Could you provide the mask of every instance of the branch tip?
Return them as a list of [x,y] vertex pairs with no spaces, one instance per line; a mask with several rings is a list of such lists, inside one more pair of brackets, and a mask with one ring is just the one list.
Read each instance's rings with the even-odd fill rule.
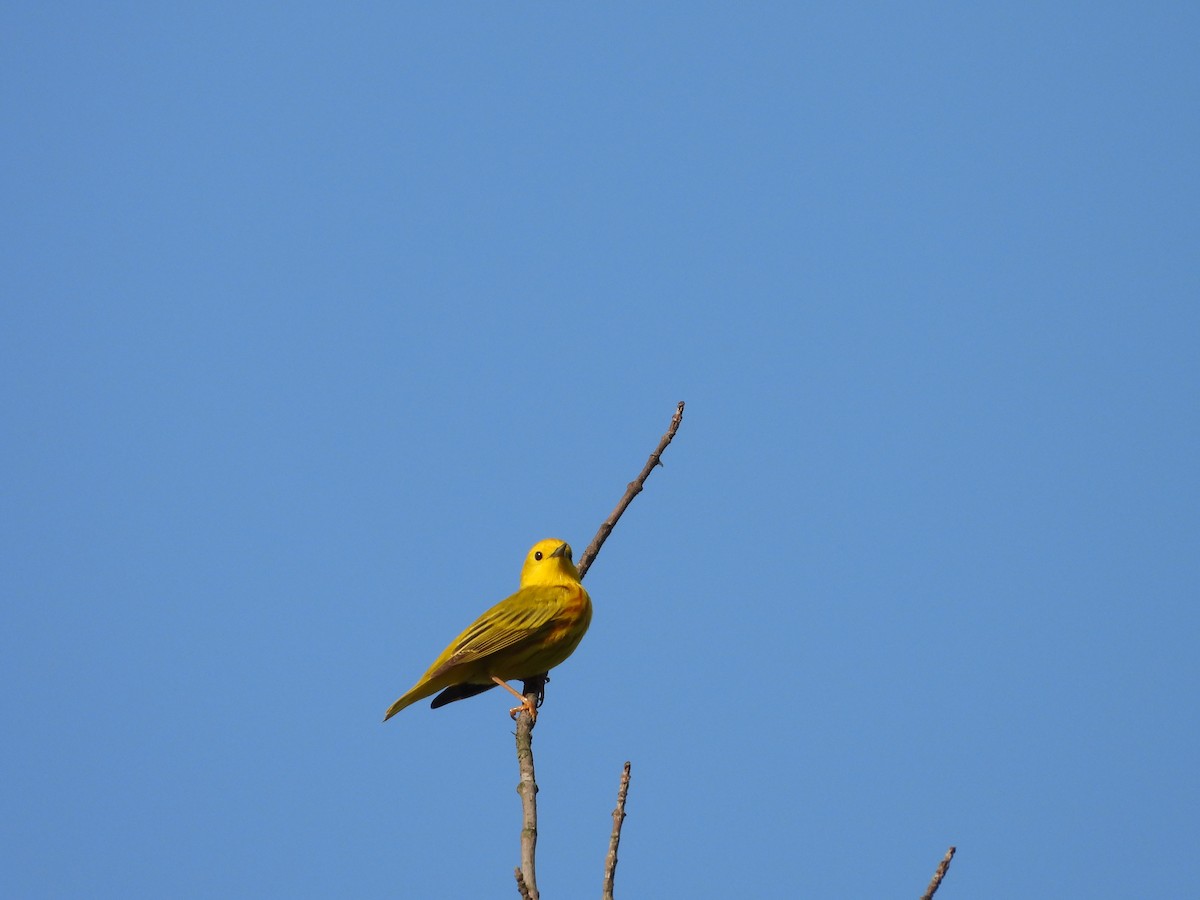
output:
[[647,478],[654,469],[662,465],[661,455],[674,438],[681,423],[685,404],[680,401],[670,423],[668,430],[662,437],[637,478],[628,485],[625,493],[610,516],[601,525],[595,536],[579,559],[578,570],[582,579],[618,520],[637,494],[640,493]]
[[952,859],[956,852],[956,846],[950,846],[937,868],[931,881],[924,894],[922,895],[921,900],[931,900],[940,886],[942,881],[947,873]]

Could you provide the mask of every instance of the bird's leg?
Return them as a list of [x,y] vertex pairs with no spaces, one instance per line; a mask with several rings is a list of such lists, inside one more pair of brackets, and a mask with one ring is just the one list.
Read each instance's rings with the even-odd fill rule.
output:
[[526,696],[530,694],[536,694],[536,704],[539,709],[544,701],[545,695],[545,686],[549,680],[549,676],[543,672],[543,674],[524,679],[521,693]]
[[527,698],[504,681],[498,677],[494,676],[492,678],[493,682],[502,687],[520,700],[521,704],[518,706],[510,709],[510,716],[515,719],[518,713],[523,710],[529,714],[532,723],[536,721],[537,713],[536,706]]

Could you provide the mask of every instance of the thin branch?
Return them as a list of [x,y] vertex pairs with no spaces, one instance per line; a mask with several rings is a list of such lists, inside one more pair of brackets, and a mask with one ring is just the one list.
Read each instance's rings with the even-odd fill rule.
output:
[[[537,817],[536,796],[538,789],[535,777],[532,743],[532,732],[534,721],[527,712],[523,711],[517,714],[516,744],[520,778],[517,790],[522,802],[521,857],[518,886],[524,900],[540,900],[536,881],[535,860],[537,836]],[[545,677],[541,676],[524,682],[522,692],[533,701],[535,708],[540,705],[544,692]]]
[[938,889],[949,868],[952,859],[956,851],[956,847],[950,846],[948,850],[938,866],[936,871],[928,887],[920,900],[931,900]]
[[[521,865],[517,872],[517,884],[523,900],[539,900],[535,868],[535,856],[537,837],[536,785],[532,747],[533,718],[527,712],[519,712],[516,719],[517,729],[515,733],[520,779],[517,789],[522,801]],[[643,486],[651,471],[660,464],[662,454],[677,432],[683,416],[684,402],[680,400],[669,427],[638,477],[631,483],[614,511],[600,527],[594,539],[581,556],[578,567],[581,580],[618,520]],[[628,787],[629,763],[626,763],[619,794],[617,810],[614,814],[614,829],[606,867],[606,897],[611,897],[620,827],[617,814],[623,819],[625,795]],[[542,704],[547,675],[543,674],[524,681],[522,693],[533,702],[535,708]]]
[[631,762],[625,761],[620,781],[618,793],[617,805],[613,812],[613,824],[608,853],[606,858],[602,900],[613,900],[613,891],[615,875],[618,860],[617,854],[622,825],[625,818],[625,805],[630,779]]
[[597,533],[580,558],[578,568],[582,579],[618,520],[639,492],[640,493],[646,480],[655,467],[661,465],[661,455],[674,437],[681,423],[685,404],[680,401],[668,429],[649,458],[645,466],[637,478],[627,486],[626,492],[609,518],[603,522]]
[[516,868],[514,872],[519,892],[521,896],[522,900],[533,900],[533,899],[525,883],[521,868]]

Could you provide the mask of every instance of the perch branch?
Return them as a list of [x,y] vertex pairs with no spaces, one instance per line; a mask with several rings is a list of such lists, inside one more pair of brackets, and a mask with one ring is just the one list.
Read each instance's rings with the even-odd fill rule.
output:
[[952,859],[956,851],[956,847],[950,846],[948,850],[938,866],[932,879],[928,887],[920,900],[931,900],[938,889],[949,868]]
[[674,437],[681,423],[685,404],[680,401],[668,429],[651,455],[638,477],[628,485],[625,493],[611,515],[601,525],[597,533],[580,558],[578,568],[582,579],[607,538],[611,533],[616,523],[637,494],[640,493],[646,480],[655,467],[661,465],[661,456]]
[[[535,777],[532,741],[533,718],[523,710],[517,715],[515,736],[520,777],[517,789],[522,801],[521,858],[518,886],[524,900],[539,900],[535,868],[535,857],[537,837],[537,815],[536,796],[538,789]],[[522,693],[531,700],[534,708],[540,705],[544,694],[545,676],[538,676],[524,681]]]
[[613,900],[614,879],[618,860],[617,854],[622,825],[625,818],[625,805],[630,779],[631,762],[626,761],[620,781],[616,808],[613,812],[613,826],[605,866],[602,900]]
[[[517,714],[515,735],[520,778],[517,790],[522,800],[521,865],[517,872],[517,884],[523,900],[539,900],[535,869],[535,856],[537,836],[536,784],[532,746],[533,718],[523,711]],[[580,559],[578,569],[581,580],[618,520],[642,488],[651,471],[661,463],[661,455],[674,437],[681,423],[685,404],[680,400],[669,427],[638,477],[630,484],[614,511],[602,525]],[[607,861],[605,881],[606,897],[611,897],[620,827],[617,814],[623,819],[625,794],[628,786],[629,766],[626,762],[616,810],[614,814],[614,829]],[[522,693],[537,709],[543,701],[547,673],[524,680]]]

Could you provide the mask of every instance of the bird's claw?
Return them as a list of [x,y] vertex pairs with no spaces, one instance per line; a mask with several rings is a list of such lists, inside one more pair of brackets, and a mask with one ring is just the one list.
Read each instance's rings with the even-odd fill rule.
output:
[[537,714],[537,706],[525,698],[521,705],[514,707],[510,709],[510,718],[516,720],[519,713],[524,712],[529,714],[531,726],[536,722]]

